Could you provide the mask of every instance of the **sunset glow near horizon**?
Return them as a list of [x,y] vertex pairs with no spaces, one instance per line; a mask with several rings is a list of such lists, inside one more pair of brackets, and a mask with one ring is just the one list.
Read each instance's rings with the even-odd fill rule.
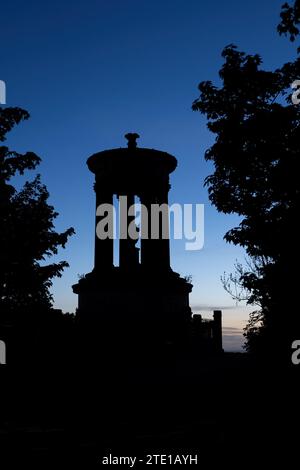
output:
[[[219,84],[218,71],[222,65],[221,50],[231,42],[247,53],[259,53],[263,59],[263,68],[275,69],[292,56],[293,50],[288,41],[279,37],[276,31],[282,0],[255,0],[247,4],[234,0],[230,2],[207,2],[176,0],[157,1],[113,0],[109,2],[93,0],[68,2],[55,0],[40,7],[40,1],[13,1],[1,6],[2,24],[0,34],[2,51],[0,78],[6,85],[6,106],[21,106],[30,112],[32,119],[19,125],[8,135],[7,144],[10,148],[22,151],[32,150],[43,159],[38,170],[50,193],[50,200],[59,214],[56,225],[58,231],[73,225],[76,233],[55,259],[66,259],[71,266],[53,284],[55,307],[74,313],[78,299],[72,292],[71,285],[76,283],[79,275],[90,271],[93,267],[94,245],[94,208],[93,175],[87,170],[86,159],[93,153],[110,148],[126,146],[125,132],[136,132],[141,136],[137,145],[167,151],[178,159],[178,167],[171,177],[170,204],[205,204],[205,238],[203,250],[186,252],[183,240],[172,240],[171,245],[171,266],[182,275],[191,275],[194,288],[189,300],[193,311],[209,317],[214,309],[223,309],[223,337],[225,350],[241,350],[242,330],[253,307],[237,305],[224,290],[220,278],[224,272],[233,272],[235,261],[244,261],[244,249],[224,243],[224,233],[239,223],[238,216],[219,214],[208,200],[207,188],[203,187],[205,177],[214,171],[212,165],[204,161],[204,151],[214,142],[214,136],[207,131],[205,118],[191,110],[191,104],[198,95],[197,84],[205,79]],[[28,172],[25,178],[33,178]]]

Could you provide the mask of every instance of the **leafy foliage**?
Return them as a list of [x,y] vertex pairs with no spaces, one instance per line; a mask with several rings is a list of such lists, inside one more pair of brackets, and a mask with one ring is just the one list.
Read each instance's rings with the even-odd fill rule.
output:
[[[249,337],[258,335],[257,324],[259,322],[261,332],[265,330],[276,343],[280,334],[283,338],[282,344],[289,345],[292,328],[299,320],[295,324],[290,292],[295,284],[293,273],[294,262],[299,262],[298,244],[295,223],[299,209],[299,166],[300,106],[292,105],[290,84],[300,77],[300,63],[299,58],[274,71],[266,71],[261,68],[262,61],[259,55],[247,55],[239,50],[233,45],[228,45],[223,51],[224,63],[219,73],[222,85],[216,88],[209,80],[199,84],[200,97],[193,102],[193,109],[206,115],[208,119],[208,127],[216,136],[215,143],[205,152],[205,158],[214,163],[214,173],[206,178],[205,183],[208,187],[209,198],[219,211],[238,214],[241,218],[240,224],[225,234],[226,241],[242,246],[255,265],[255,270],[250,270],[240,273],[239,280],[244,289],[250,292],[249,303],[262,306],[259,315],[253,315],[246,331],[247,345],[250,350],[253,344]],[[285,332],[284,321],[289,325]]]
[[293,42],[298,34],[299,34],[299,30],[298,26],[300,22],[300,0],[295,0],[294,4],[291,7],[287,2],[282,6],[282,10],[280,15],[281,21],[277,28],[278,32],[281,34],[289,35],[291,41]]
[[[21,190],[17,191],[12,182],[12,178],[18,174],[22,175],[27,170],[34,170],[41,160],[35,153],[29,152],[22,154],[11,150],[5,146],[0,146],[0,257],[1,261],[0,278],[0,308],[2,315],[33,313],[49,310],[51,306],[52,300],[49,290],[52,284],[52,279],[57,276],[61,276],[62,271],[68,264],[64,261],[56,263],[46,264],[45,260],[58,252],[59,246],[64,248],[69,236],[75,231],[71,228],[62,233],[57,233],[54,228],[54,221],[58,214],[47,201],[49,196],[47,189],[41,182],[39,174],[30,182],[26,182]],[[0,108],[0,140],[3,142],[7,133],[17,124],[29,118],[29,113],[19,108]]]

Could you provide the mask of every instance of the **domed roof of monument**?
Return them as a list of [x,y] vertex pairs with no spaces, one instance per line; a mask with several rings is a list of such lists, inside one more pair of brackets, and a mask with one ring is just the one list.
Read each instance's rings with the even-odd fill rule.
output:
[[115,148],[97,152],[88,158],[87,163],[89,170],[95,174],[104,172],[113,167],[115,171],[126,168],[130,170],[138,167],[140,171],[149,171],[152,173],[158,171],[169,174],[174,171],[177,165],[177,159],[169,153],[154,149],[138,147],[136,141],[140,136],[136,133],[128,133],[124,136],[128,140],[127,147]]

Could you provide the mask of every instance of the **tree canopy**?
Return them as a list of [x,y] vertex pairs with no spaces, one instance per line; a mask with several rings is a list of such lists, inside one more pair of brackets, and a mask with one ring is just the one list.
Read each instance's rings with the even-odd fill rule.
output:
[[[36,175],[32,181],[26,181],[21,189],[17,190],[13,183],[15,175],[23,175],[26,170],[35,170],[41,160],[34,152],[27,152],[22,154],[10,149],[2,144],[0,148],[0,257],[0,307],[1,315],[7,316],[39,313],[50,309],[52,304],[52,297],[49,290],[54,277],[60,276],[64,268],[68,266],[68,262],[47,263],[47,259],[58,252],[59,247],[64,247],[70,235],[75,232],[72,227],[61,233],[55,232],[54,221],[58,214],[48,202],[49,195],[46,186],[42,184],[40,176]],[[0,141],[4,142],[7,134],[14,126],[29,118],[29,112],[19,108],[0,108]]]
[[[290,350],[291,341],[299,331],[299,315],[295,308],[293,296],[296,288],[294,269],[299,261],[298,236],[295,225],[299,211],[299,167],[300,107],[293,104],[291,98],[292,91],[291,84],[300,77],[300,62],[299,57],[273,71],[263,70],[260,55],[249,55],[238,50],[232,43],[223,49],[224,63],[219,73],[222,85],[218,87],[208,80],[199,84],[200,95],[194,102],[192,108],[207,116],[209,130],[216,135],[215,143],[205,152],[205,158],[214,163],[214,173],[206,178],[205,183],[208,188],[210,199],[220,212],[237,214],[242,217],[239,226],[233,228],[225,234],[226,241],[242,246],[253,263],[254,269],[244,271],[239,278],[241,285],[249,291],[249,304],[260,304],[260,310],[252,315],[246,331],[248,349],[256,349],[259,342],[267,349],[272,341],[272,347],[282,345],[286,352]],[[282,23],[278,28],[281,33],[299,34],[294,28],[299,21],[299,1],[292,11],[288,5],[283,6]]]

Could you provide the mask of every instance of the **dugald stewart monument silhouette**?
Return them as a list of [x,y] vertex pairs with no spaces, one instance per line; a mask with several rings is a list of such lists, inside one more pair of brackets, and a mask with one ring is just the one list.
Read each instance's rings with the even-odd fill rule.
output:
[[[89,157],[87,163],[89,170],[95,174],[96,212],[96,224],[94,269],[79,280],[73,287],[74,293],[78,294],[78,304],[77,317],[79,326],[88,343],[124,351],[134,350],[138,346],[140,350],[152,352],[156,349],[167,348],[178,350],[189,347],[194,343],[198,349],[222,352],[221,311],[214,311],[214,320],[203,320],[200,315],[193,316],[189,303],[189,294],[192,289],[192,284],[171,269],[170,262],[168,195],[170,188],[169,176],[177,166],[177,159],[168,153],[157,150],[138,147],[136,141],[139,135],[135,133],[129,133],[125,136],[128,141],[127,147],[101,151]],[[113,206],[114,196],[119,200],[119,231],[120,236],[118,242],[119,266],[114,265],[114,234],[116,229],[112,224],[117,221],[108,213]],[[134,205],[137,197],[141,204],[141,228],[135,226],[135,214],[127,210]],[[154,205],[159,208],[159,232],[154,238],[150,235],[154,224],[152,209]],[[138,237],[127,236],[132,229],[136,233],[140,232],[140,250],[136,247]],[[106,236],[99,236],[98,227],[107,227]],[[126,211],[120,208],[122,200],[126,199]]]

